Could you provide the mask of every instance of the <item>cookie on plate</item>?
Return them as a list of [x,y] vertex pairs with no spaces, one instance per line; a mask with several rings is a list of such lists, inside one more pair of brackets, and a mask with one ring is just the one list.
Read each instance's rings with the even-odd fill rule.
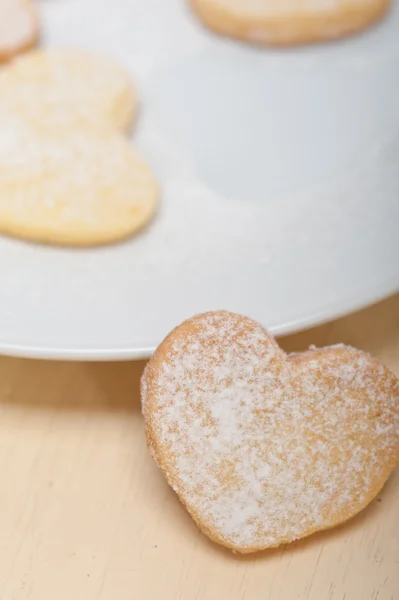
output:
[[7,105],[33,124],[39,123],[42,128],[46,124],[51,128],[67,127],[86,122],[107,122],[118,130],[125,131],[132,125],[137,109],[136,94],[129,74],[115,62],[105,57],[76,50],[54,50],[35,50],[15,60],[0,73],[0,104]]
[[202,531],[214,541],[235,551],[246,553],[278,546],[340,524],[357,514],[377,495],[397,464],[399,457],[399,381],[389,370],[365,353],[344,345],[313,350],[294,355],[286,355],[264,328],[249,318],[221,311],[197,316],[181,324],[163,341],[146,367],[142,381],[142,401],[148,446],[168,481]]
[[159,192],[157,183],[149,167],[122,135],[108,128],[83,127],[51,132],[34,128],[14,114],[0,113],[0,232],[28,240],[59,245],[88,246],[115,242],[131,235],[146,225],[156,210]]
[[31,0],[0,0],[0,63],[9,60],[18,54],[27,50],[35,46],[39,38],[39,25],[38,12],[35,3]]
[[189,0],[204,23],[211,29],[218,33],[254,43],[286,46],[337,39],[364,30],[382,18],[387,12],[391,4],[390,0],[332,0],[328,2],[316,0]]

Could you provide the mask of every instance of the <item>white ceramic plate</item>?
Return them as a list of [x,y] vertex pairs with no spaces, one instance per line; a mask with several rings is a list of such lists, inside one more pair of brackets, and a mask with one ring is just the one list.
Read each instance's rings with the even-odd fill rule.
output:
[[286,51],[259,50],[213,36],[204,31],[181,0],[42,0],[47,45],[71,45],[108,53],[130,68],[140,90],[143,108],[133,139],[152,164],[163,186],[162,209],[148,230],[127,243],[103,249],[71,251],[38,246],[0,238],[0,349],[1,353],[48,358],[115,359],[147,357],[172,327],[195,313],[221,307],[256,317],[276,334],[291,332],[336,317],[399,290],[399,11],[396,6],[388,21],[363,35],[341,43]]

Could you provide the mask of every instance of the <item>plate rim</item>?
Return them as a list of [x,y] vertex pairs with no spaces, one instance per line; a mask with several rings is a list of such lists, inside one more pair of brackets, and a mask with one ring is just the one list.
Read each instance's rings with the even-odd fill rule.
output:
[[[110,348],[83,348],[79,349],[67,348],[56,348],[43,345],[15,344],[5,341],[0,338],[0,355],[10,357],[31,359],[76,362],[114,362],[147,360],[151,358],[157,347],[162,341],[125,348],[118,347]],[[372,306],[399,293],[399,282],[388,280],[384,286],[379,285],[368,293],[363,295],[359,299],[359,294],[339,303],[339,308],[333,309],[337,302],[327,306],[325,310],[316,312],[310,316],[299,317],[280,326],[267,328],[272,335],[278,338],[302,332],[342,318]]]

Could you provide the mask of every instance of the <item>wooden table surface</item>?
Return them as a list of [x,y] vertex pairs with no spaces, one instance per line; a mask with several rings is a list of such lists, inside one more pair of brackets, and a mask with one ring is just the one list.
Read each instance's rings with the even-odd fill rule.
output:
[[[58,363],[0,358],[0,600],[360,600],[399,600],[399,470],[391,479],[379,498],[359,516],[344,526],[283,548],[244,558],[220,549],[200,534],[165,482],[146,450],[139,398],[139,381],[144,363]],[[304,349],[310,344],[320,345],[345,342],[371,352],[399,375],[399,295],[369,309],[327,325],[281,340],[282,347],[291,351]]]

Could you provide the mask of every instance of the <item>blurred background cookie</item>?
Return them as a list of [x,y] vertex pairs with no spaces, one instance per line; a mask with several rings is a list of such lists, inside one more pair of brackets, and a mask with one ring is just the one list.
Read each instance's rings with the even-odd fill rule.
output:
[[0,116],[0,127],[2,134],[0,142],[0,231],[18,238],[58,245],[87,246],[115,242],[132,234],[145,225],[155,212],[158,200],[158,186],[147,164],[138,156],[124,136],[108,128],[79,127],[52,132],[33,127],[15,115],[2,112]]
[[204,23],[211,29],[219,33],[254,43],[276,45],[294,45],[336,39],[363,30],[382,18],[390,7],[390,0],[332,0],[328,2],[317,0],[189,0]]
[[39,25],[38,12],[35,3],[30,0],[0,0],[0,62],[6,61],[18,54],[34,46],[37,42],[39,38]]
[[4,69],[0,76],[0,103],[6,104],[34,125],[38,123],[43,127],[46,123],[51,127],[68,127],[72,124],[90,122],[108,123],[119,130],[126,131],[132,123],[136,112],[136,96],[130,76],[120,65],[109,58],[76,50],[51,49],[33,51],[14,61]]

